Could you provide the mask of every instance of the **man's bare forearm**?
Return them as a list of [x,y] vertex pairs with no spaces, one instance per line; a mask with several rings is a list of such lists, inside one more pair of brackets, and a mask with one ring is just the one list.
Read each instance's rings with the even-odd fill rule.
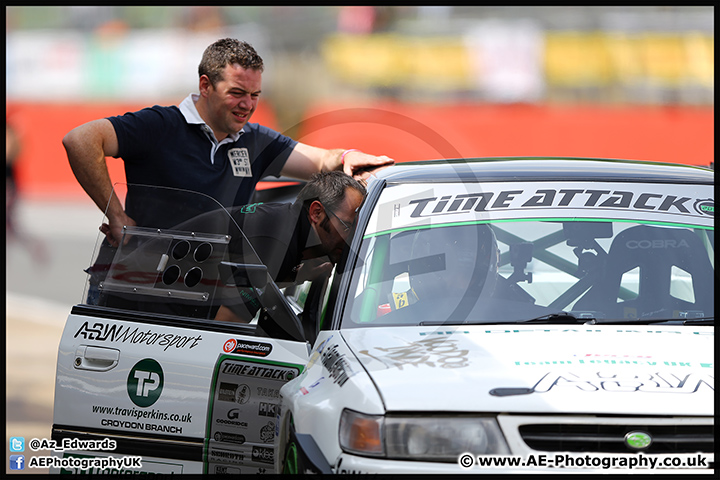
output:
[[104,213],[107,209],[108,216],[121,214],[123,210],[118,198],[110,199],[113,189],[106,161],[106,156],[117,154],[117,144],[112,127],[107,120],[99,120],[82,125],[74,129],[63,138],[63,145],[66,150],[70,166],[78,182],[93,201]]

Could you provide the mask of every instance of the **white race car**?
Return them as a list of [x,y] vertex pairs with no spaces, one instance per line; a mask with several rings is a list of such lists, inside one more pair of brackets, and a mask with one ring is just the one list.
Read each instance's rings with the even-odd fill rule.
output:
[[[87,303],[75,306],[68,319],[59,350],[52,440],[113,440],[112,450],[70,448],[55,455],[68,463],[57,470],[80,471],[80,458],[141,458],[142,468],[128,464],[114,469],[162,473],[435,473],[600,472],[712,469],[714,460],[714,172],[698,167],[592,159],[513,158],[426,162],[391,166],[370,183],[349,248],[328,280],[279,290],[259,264],[233,263],[233,242],[244,237],[232,220],[207,199],[172,204],[193,206],[205,220],[175,228],[128,227],[129,242],[107,256],[101,280],[89,283]],[[261,306],[252,324],[213,321],[218,306],[248,300],[248,291]],[[220,215],[208,223],[206,212],[214,210]]]

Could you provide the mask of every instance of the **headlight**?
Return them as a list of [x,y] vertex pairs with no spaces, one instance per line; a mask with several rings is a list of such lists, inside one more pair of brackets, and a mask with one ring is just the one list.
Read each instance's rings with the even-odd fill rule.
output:
[[417,460],[443,462],[457,462],[460,455],[464,453],[479,455],[506,455],[510,452],[495,417],[438,415],[428,416],[391,416],[365,415],[349,410],[344,410],[340,422],[340,444],[344,451],[355,454],[377,456],[402,460]]
[[339,431],[340,446],[347,452],[363,455],[384,456],[384,449],[382,437],[383,416],[361,414],[350,410],[345,409],[341,415]]

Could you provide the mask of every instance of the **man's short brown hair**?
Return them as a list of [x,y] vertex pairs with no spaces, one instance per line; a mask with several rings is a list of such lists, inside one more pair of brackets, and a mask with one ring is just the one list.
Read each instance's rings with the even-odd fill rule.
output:
[[307,210],[313,201],[318,200],[327,208],[331,210],[335,210],[339,208],[345,197],[347,188],[353,189],[360,193],[363,197],[367,194],[364,186],[352,177],[341,171],[328,171],[314,174],[297,195],[296,202],[302,202]]
[[262,72],[264,68],[263,60],[251,45],[245,42],[230,38],[227,38],[219,40],[208,46],[204,52],[200,63],[198,69],[199,76],[206,75],[213,86],[223,79],[223,70],[228,65],[236,64],[246,69],[252,69]]

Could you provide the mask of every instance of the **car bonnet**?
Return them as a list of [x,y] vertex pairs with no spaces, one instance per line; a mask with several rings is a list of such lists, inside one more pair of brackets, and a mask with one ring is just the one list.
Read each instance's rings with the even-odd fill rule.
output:
[[586,326],[543,325],[539,326],[466,325],[445,327],[397,327],[342,330],[343,337],[367,371],[378,389],[387,411],[418,412],[482,412],[652,415],[713,415],[714,401],[713,327],[640,325]]

